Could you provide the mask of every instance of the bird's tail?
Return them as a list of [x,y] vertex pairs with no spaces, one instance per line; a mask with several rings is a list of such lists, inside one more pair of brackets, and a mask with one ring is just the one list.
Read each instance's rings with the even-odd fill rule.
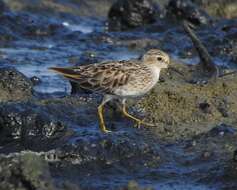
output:
[[72,79],[79,79],[80,77],[80,75],[72,68],[65,68],[55,67],[51,67],[48,69],[63,75],[65,77]]

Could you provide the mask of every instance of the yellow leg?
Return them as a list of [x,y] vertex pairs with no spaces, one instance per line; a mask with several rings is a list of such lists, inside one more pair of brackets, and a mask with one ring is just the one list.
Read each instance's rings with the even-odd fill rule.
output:
[[103,116],[103,111],[104,103],[102,102],[98,107],[98,111],[99,121],[99,125],[102,132],[107,133],[112,131],[107,130],[105,124]]
[[123,102],[123,104],[122,111],[125,116],[137,122],[139,128],[141,124],[152,127],[153,126],[155,125],[153,124],[147,123],[143,121],[142,120],[135,117],[131,115],[127,112],[125,102]]

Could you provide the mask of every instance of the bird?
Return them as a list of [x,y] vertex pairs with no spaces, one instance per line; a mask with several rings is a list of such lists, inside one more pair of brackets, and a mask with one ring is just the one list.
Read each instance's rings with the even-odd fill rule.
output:
[[104,119],[103,113],[105,104],[114,99],[116,99],[120,101],[122,105],[122,113],[127,117],[137,122],[138,126],[142,125],[147,126],[155,126],[140,119],[132,115],[127,111],[126,106],[126,100],[129,98],[134,98],[141,97],[148,93],[157,83],[159,79],[161,69],[167,68],[170,63],[170,59],[168,54],[163,51],[159,49],[150,49],[139,59],[116,61],[110,61],[85,65],[70,67],[50,67],[49,69],[60,74],[66,78],[79,84],[80,87],[103,95],[102,101],[97,108],[98,115],[99,119],[99,126],[101,131],[105,133],[112,132],[109,130],[107,130]]

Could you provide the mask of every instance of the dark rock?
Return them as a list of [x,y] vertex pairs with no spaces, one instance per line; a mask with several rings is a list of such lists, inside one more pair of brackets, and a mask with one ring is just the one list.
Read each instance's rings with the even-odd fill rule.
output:
[[159,10],[158,6],[151,1],[149,0],[135,0],[131,1],[127,0],[120,0],[113,4],[108,14],[108,22],[109,30],[112,31],[127,30],[131,29],[145,25],[154,23],[155,22],[158,15]]
[[135,181],[129,181],[129,182],[126,187],[125,187],[120,190],[153,190],[153,188],[147,187],[148,188],[140,187],[139,184]]
[[84,93],[89,94],[93,93],[91,92],[93,91],[85,89],[81,88],[79,84],[75,82],[71,81],[69,81],[71,85],[71,93],[72,95],[77,94],[83,93],[82,94]]
[[192,2],[193,2],[204,8],[210,15],[215,16],[229,18],[235,18],[237,15],[237,1],[235,0],[214,0],[216,1],[208,0],[192,0]]
[[[76,66],[82,65],[86,64],[85,65],[96,63],[102,62],[104,57],[100,56],[102,55],[97,55],[97,53],[92,51],[87,51],[83,52],[80,56],[74,55],[76,56],[70,56],[68,60],[69,62],[70,63]],[[97,43],[101,43],[103,42],[99,42]],[[95,35],[92,36],[95,37]]]
[[24,35],[28,37],[33,36],[38,36],[42,37],[46,36],[52,36],[62,33],[68,30],[60,23],[53,19],[49,19],[42,16],[37,16],[29,14],[24,14],[18,16],[24,27],[25,27],[24,30],[23,36]]
[[2,40],[6,40],[19,39],[23,37],[31,38],[34,37],[45,37],[52,36],[66,32],[67,30],[61,23],[52,18],[53,19],[47,19],[49,18],[43,16],[35,15],[28,13],[15,13],[8,11],[1,15],[0,16],[0,31],[4,31],[5,33],[3,37],[2,38],[1,36]]
[[39,77],[35,76],[31,77],[30,79],[33,84],[33,85],[37,85],[41,83],[41,79]]
[[201,76],[201,84],[205,84],[206,82],[203,83],[203,81],[207,81],[208,82],[215,78],[219,77],[219,67],[217,67],[212,58],[208,52],[206,48],[202,43],[195,33],[190,27],[188,22],[184,21],[183,23],[183,27],[185,31],[192,41],[195,48],[200,58],[200,62],[197,66],[196,68],[197,72],[195,73],[194,74],[193,78],[195,78],[199,81],[200,81],[199,77]]
[[48,149],[50,145],[50,142],[58,141],[65,133],[65,126],[59,121],[49,114],[43,107],[28,103],[8,103],[0,105],[0,123],[1,139],[0,137],[1,144],[7,144],[14,141],[14,140],[19,141],[21,146],[25,149],[30,148],[34,150],[40,149],[40,150],[44,149]]
[[237,45],[237,20],[235,19],[223,19],[213,23],[213,27],[203,27],[201,31],[200,30],[195,31],[196,34],[200,40],[207,49],[214,61],[217,57],[223,60],[223,64],[225,65],[228,60],[230,60],[234,62],[236,62],[237,54],[236,43]]
[[[158,166],[161,161],[162,153],[163,153],[159,146],[156,146],[154,141],[147,142],[147,140],[140,138],[143,134],[134,133],[136,134],[131,134],[124,132],[120,132],[122,133],[113,134],[109,136],[98,133],[99,134],[89,135],[89,133],[82,133],[75,139],[73,144],[66,144],[61,147],[61,151],[55,152],[55,157],[62,161],[67,161],[84,167],[88,165],[88,169],[92,169],[93,167],[102,168],[106,166],[110,166],[112,167],[116,166],[126,167],[126,169],[133,169],[131,170],[139,169],[140,166],[145,164],[148,168],[154,166]],[[136,141],[138,137],[141,141]],[[151,142],[152,146],[148,146]]]
[[[59,170],[58,175],[59,178],[69,179],[75,175],[79,179],[76,183],[83,189],[122,189],[118,186],[124,186],[124,182],[126,183],[127,179],[121,183],[120,178],[115,184],[112,180],[110,184],[107,183],[107,179],[111,179],[111,176],[117,175],[116,172],[122,172],[122,176],[132,175],[135,178],[137,171],[149,171],[157,167],[159,167],[163,160],[162,157],[162,151],[157,143],[157,139],[153,141],[150,139],[144,139],[141,133],[134,131],[134,133],[122,132],[115,132],[110,135],[105,135],[97,132],[88,131],[78,134],[72,143],[67,143],[58,150],[50,153],[52,154],[47,154],[47,159],[54,161],[60,162],[60,166],[54,169]],[[93,179],[97,179],[101,182],[99,183]]]
[[0,41],[2,42],[6,42],[18,39],[17,35],[12,31],[10,29],[3,26],[0,26]]
[[12,100],[15,101],[20,100],[24,100],[28,99],[32,96],[33,86],[31,81],[25,76],[14,68],[4,67],[5,68],[0,68],[0,101],[8,101]]
[[233,161],[236,162],[237,162],[237,150],[235,150],[233,156]]
[[212,157],[212,153],[207,151],[206,151],[202,153],[202,158],[203,160],[207,160],[210,159],[211,155]]
[[205,113],[209,113],[210,115],[211,111],[211,108],[209,103],[205,102],[199,104],[199,108]]
[[[189,0],[170,0],[170,1],[167,7],[168,13],[167,11],[167,16],[170,16],[174,19],[183,20],[183,19],[187,20],[192,23],[196,25],[205,24],[209,24],[211,21],[211,19],[207,13]],[[172,16],[173,14],[173,17]]]
[[85,64],[90,64],[99,62],[103,60],[103,59],[96,54],[96,52],[90,51],[86,51],[82,53],[80,57],[80,65]]
[[27,12],[43,14],[49,16],[55,15],[60,16],[68,15],[70,14],[74,16],[81,16],[106,17],[108,11],[112,4],[115,0],[89,0],[91,1],[83,0],[69,0],[65,1],[39,0],[34,1],[24,0],[12,0],[10,1],[5,1],[6,5],[13,11],[22,12],[26,11]]
[[8,9],[5,3],[1,0],[0,3],[0,15],[6,11],[8,10]]
[[[237,79],[236,75],[229,76],[224,78],[220,78],[214,83],[209,83],[205,85],[195,85],[191,84],[180,77],[180,74],[173,72],[168,76],[168,71],[164,71],[165,82],[160,84],[156,87],[142,100],[137,103],[138,108],[148,113],[146,119],[158,124],[156,125],[161,127],[163,122],[165,126],[172,124],[173,130],[171,134],[177,137],[178,133],[180,133],[182,140],[186,131],[189,138],[191,133],[195,135],[202,133],[201,128],[205,130],[206,131],[211,129],[211,126],[219,126],[221,120],[226,122],[224,123],[235,123],[236,119],[235,114],[237,111],[236,106],[232,106],[237,102],[233,99],[236,97],[233,92],[237,91],[235,83],[231,82]],[[196,70],[192,69],[196,66],[179,65],[177,68],[174,61],[171,66],[176,68],[175,69],[184,73],[185,79],[191,79],[193,75],[191,74]],[[228,108],[228,117],[220,113],[219,106],[225,101],[224,105]],[[199,125],[194,132],[189,126],[195,123]],[[222,128],[226,130],[233,127],[225,125]],[[186,126],[188,128],[179,129],[180,125]],[[206,123],[201,127],[199,123]],[[230,134],[224,131],[225,136]],[[201,110],[199,106],[200,102],[205,104],[201,104]],[[204,112],[211,112],[211,114],[207,114]],[[192,91],[192,97],[190,94]],[[160,127],[156,129],[162,129]],[[197,130],[201,130],[198,133]]]
[[229,115],[228,102],[225,98],[223,101],[224,102],[221,102],[217,108],[219,111],[223,116],[224,117],[228,117]]
[[1,169],[0,176],[0,189],[7,189],[12,190],[10,189],[21,190],[31,190],[35,189],[48,190],[56,190],[54,183],[53,185],[53,180],[50,174],[48,164],[39,156],[35,153],[31,153],[30,152],[16,155],[12,154],[13,155],[5,156],[1,155],[0,160],[0,171]]
[[237,130],[233,127],[225,124],[221,124],[217,126],[212,129],[207,133],[209,137],[210,136],[220,136],[229,135],[233,135],[237,133]]

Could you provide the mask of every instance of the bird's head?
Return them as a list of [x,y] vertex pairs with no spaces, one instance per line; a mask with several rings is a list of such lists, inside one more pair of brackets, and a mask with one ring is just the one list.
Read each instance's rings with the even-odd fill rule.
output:
[[149,50],[143,55],[142,60],[144,64],[150,65],[154,65],[160,68],[167,68],[170,62],[170,59],[168,54],[158,49],[151,49]]

